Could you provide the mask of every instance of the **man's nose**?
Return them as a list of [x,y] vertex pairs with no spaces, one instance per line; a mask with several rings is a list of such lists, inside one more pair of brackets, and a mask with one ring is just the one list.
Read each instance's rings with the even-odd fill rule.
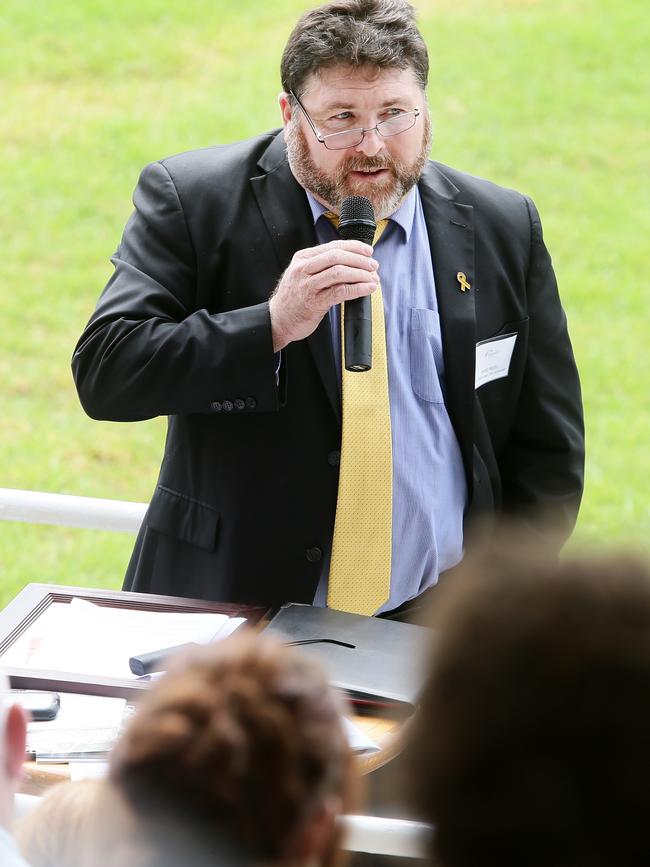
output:
[[385,148],[385,141],[375,128],[367,129],[362,140],[356,147],[355,150],[369,157],[375,156]]

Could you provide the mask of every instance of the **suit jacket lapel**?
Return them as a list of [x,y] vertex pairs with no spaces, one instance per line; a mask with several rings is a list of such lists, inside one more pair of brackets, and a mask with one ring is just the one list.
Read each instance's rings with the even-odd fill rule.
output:
[[[304,191],[294,178],[287,161],[283,135],[279,132],[258,163],[263,173],[250,179],[251,185],[267,228],[280,268],[284,270],[297,250],[313,246],[317,243],[311,211]],[[329,316],[325,316],[318,327],[306,341],[322,380],[329,400],[339,420],[341,411]]]
[[[441,325],[445,372],[447,409],[459,442],[467,479],[469,501],[473,492],[473,426],[476,329],[474,295],[477,290],[474,247],[473,207],[455,201],[459,190],[430,162],[424,171],[419,186],[430,242]],[[457,276],[458,272],[463,272],[471,288],[463,292]]]

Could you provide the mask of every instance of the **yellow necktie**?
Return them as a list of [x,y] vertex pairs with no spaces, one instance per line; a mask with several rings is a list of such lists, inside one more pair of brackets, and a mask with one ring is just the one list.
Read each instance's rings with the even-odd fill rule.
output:
[[[372,325],[372,368],[363,372],[347,371],[342,357],[342,437],[340,470],[335,525],[328,585],[327,605],[332,608],[365,615],[373,615],[390,595],[392,525],[392,452],[384,310],[381,290],[379,286],[371,297]],[[377,224],[373,245],[377,242],[389,221],[381,219]],[[345,312],[342,304],[342,338],[345,325]]]

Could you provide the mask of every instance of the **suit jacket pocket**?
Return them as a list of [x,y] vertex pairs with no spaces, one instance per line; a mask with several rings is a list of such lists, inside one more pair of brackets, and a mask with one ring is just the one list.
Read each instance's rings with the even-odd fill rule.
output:
[[411,384],[416,395],[427,402],[440,403],[444,402],[441,380],[443,369],[443,361],[440,322],[438,312],[434,310],[418,308],[411,308],[410,336],[410,354]]
[[158,484],[147,513],[147,523],[150,528],[165,535],[171,536],[203,549],[213,551],[216,546],[216,539],[219,520],[219,513],[215,508]]
[[497,343],[499,339],[505,336],[516,335],[515,341],[507,372],[490,380],[479,386],[477,393],[483,398],[491,395],[502,399],[507,393],[518,394],[527,360],[528,346],[529,318],[505,323],[498,332],[480,341],[482,343],[488,342]]

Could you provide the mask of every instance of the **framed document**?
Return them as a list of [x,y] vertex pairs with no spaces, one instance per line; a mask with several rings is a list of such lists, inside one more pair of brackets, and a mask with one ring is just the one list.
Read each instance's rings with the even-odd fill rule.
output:
[[[150,682],[135,678],[128,673],[128,656],[141,651],[136,647],[131,651],[121,646],[135,630],[143,650],[153,650],[194,640],[187,635],[201,635],[206,642],[225,625],[227,635],[245,619],[246,625],[255,625],[264,617],[267,609],[232,603],[221,603],[177,597],[43,584],[28,584],[0,613],[0,667],[7,675],[13,688],[47,690],[58,692],[135,699]],[[110,653],[120,656],[119,666],[111,669]],[[188,614],[195,617],[185,618],[176,616]],[[162,630],[157,638],[154,627]],[[150,617],[156,611],[161,617]]]

